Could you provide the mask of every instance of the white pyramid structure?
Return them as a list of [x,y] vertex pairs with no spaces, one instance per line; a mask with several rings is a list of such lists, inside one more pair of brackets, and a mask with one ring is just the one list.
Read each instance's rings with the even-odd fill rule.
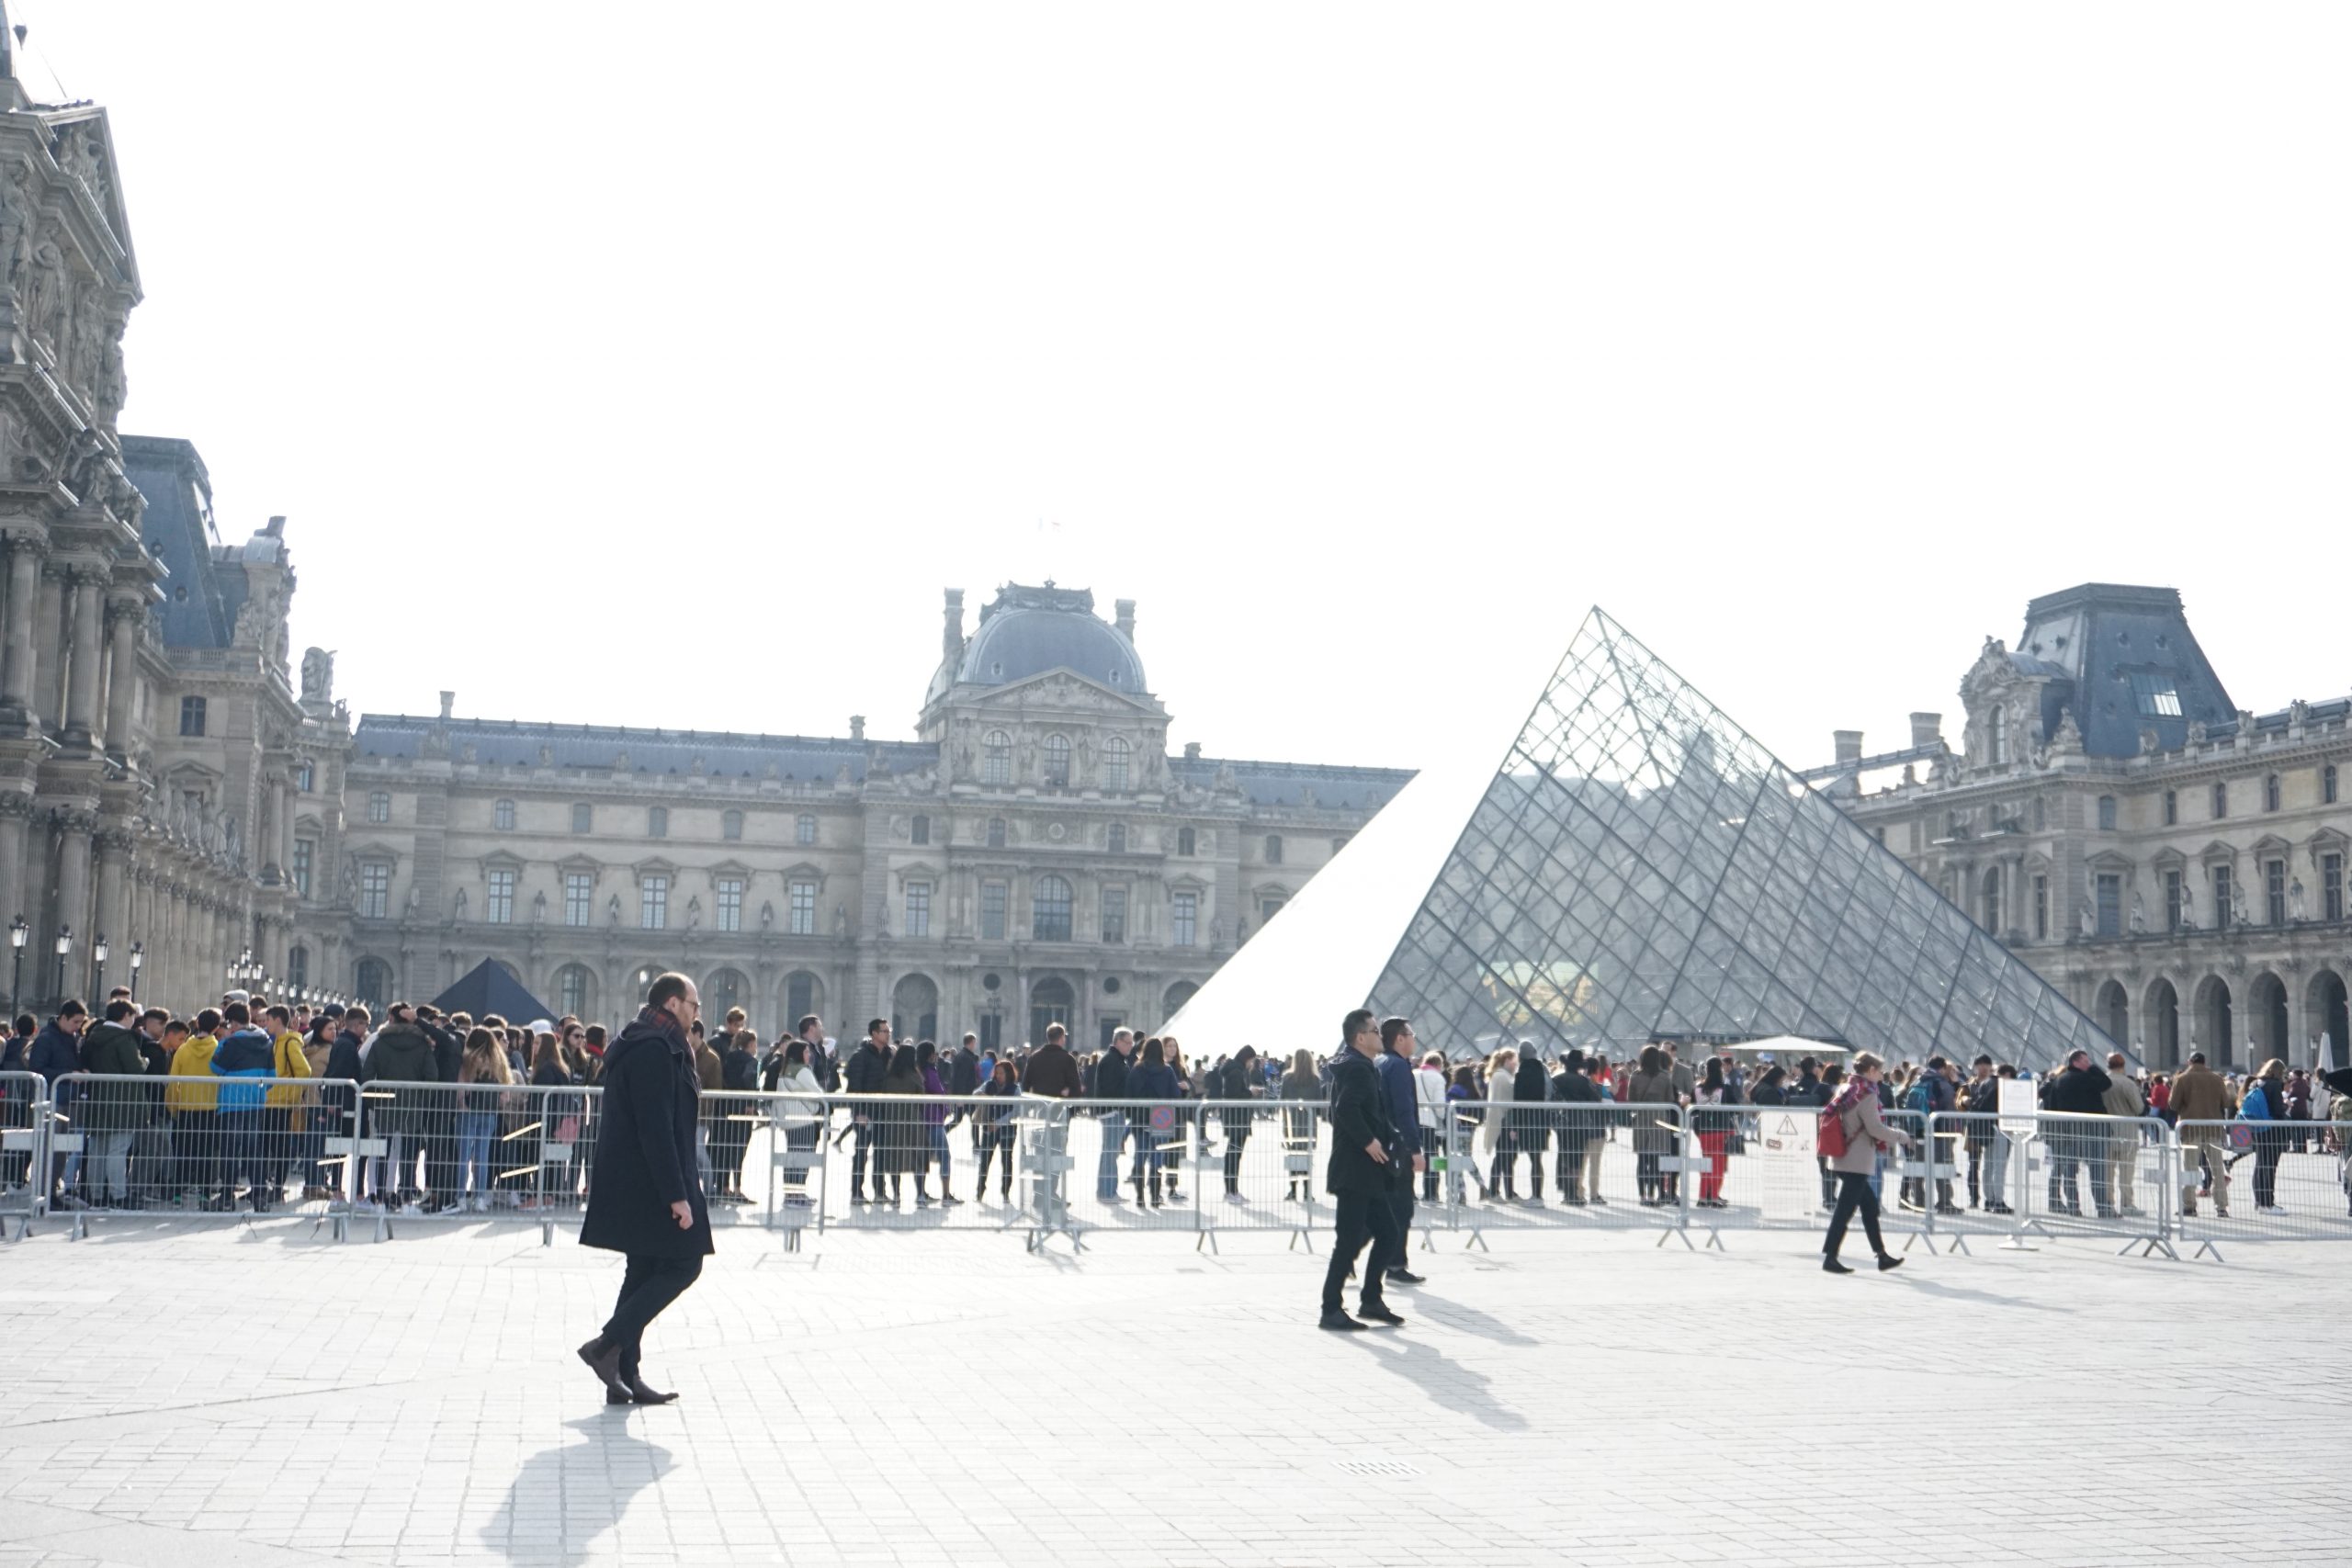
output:
[[1498,770],[1470,777],[1423,774],[1399,795],[1166,1025],[1196,1055],[1255,1044],[1261,1053],[1332,1049],[1345,1011],[1359,1004],[1412,1018],[1423,1043],[1456,1054],[1530,1039],[1549,1051],[1600,1045],[1618,1055],[1653,1040],[1796,1036],[1917,1061],[1937,1053],[1965,1061],[1980,1052],[2039,1071],[2077,1049],[2112,1048],[2090,1020],[1597,607],[1589,615]]

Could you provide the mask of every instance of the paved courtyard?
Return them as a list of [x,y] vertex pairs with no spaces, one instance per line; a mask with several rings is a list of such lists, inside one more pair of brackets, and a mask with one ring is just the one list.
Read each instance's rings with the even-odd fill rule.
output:
[[2346,1562],[2352,1387],[2337,1326],[2350,1253],[2342,1243],[2240,1244],[2224,1265],[2120,1260],[2092,1241],[1913,1259],[1893,1276],[1824,1277],[1802,1235],[1732,1235],[1727,1254],[1654,1250],[1647,1235],[1497,1235],[1494,1253],[1419,1253],[1430,1283],[1396,1295],[1408,1327],[1342,1337],[1311,1326],[1319,1265],[1269,1235],[1229,1237],[1215,1257],[1175,1236],[1125,1235],[1031,1257],[1015,1239],[967,1234],[832,1235],[796,1256],[739,1231],[649,1343],[649,1375],[684,1392],[674,1407],[608,1410],[571,1350],[603,1315],[618,1262],[523,1228],[407,1232],[388,1244],[333,1246],[283,1224],[257,1231],[116,1227],[78,1244],[51,1230],[0,1251],[7,1420],[0,1429],[0,1568],[210,1568],[210,1564],[667,1563],[1207,1564]]

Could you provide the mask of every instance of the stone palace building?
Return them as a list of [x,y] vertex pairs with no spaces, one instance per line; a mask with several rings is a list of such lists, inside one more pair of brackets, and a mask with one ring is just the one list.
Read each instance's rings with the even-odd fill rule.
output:
[[[296,817],[298,883],[324,906],[316,926],[332,970],[361,998],[427,998],[486,957],[502,964],[553,1009],[608,1020],[628,1010],[649,972],[677,967],[697,978],[708,1015],[742,1005],[764,1037],[810,1010],[844,1036],[881,1015],[912,1037],[976,1031],[988,1044],[1039,1039],[1051,1021],[1092,1043],[1119,1025],[1157,1026],[1411,776],[1395,770],[1225,760],[1167,750],[1170,712],[1151,691],[1136,649],[1132,600],[1102,620],[1090,593],[1048,585],[1003,587],[967,637],[961,591],[946,592],[942,660],[922,698],[915,740],[869,739],[859,717],[845,739],[719,734],[459,718],[447,692],[437,716],[364,715],[345,755],[319,759],[316,778],[343,780],[339,809]],[[311,865],[339,867],[334,884],[307,880]]]
[[2236,707],[2190,630],[2178,592],[2170,589],[2089,584],[2031,600],[2016,649],[1990,638],[1960,685],[1966,727],[1958,750],[1941,738],[1939,714],[1915,714],[1909,747],[1867,756],[1859,732],[1840,732],[1836,761],[1805,775],[1846,805],[1852,817],[2066,994],[2115,1040],[2134,1046],[2153,1067],[2176,1066],[2191,1048],[2241,1068],[2277,1055],[2302,1066],[2322,1033],[2346,1061],[2347,976],[2352,971],[2346,871],[2352,861],[2352,701],[2341,695],[2259,714]]

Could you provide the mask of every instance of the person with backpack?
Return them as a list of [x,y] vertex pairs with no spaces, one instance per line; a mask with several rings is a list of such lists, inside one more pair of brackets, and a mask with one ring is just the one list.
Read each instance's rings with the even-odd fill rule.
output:
[[[754,1107],[741,1101],[718,1100],[711,1150],[718,1187],[715,1201],[741,1204],[748,1201],[741,1185]],[[728,1092],[750,1094],[759,1092],[759,1041],[755,1031],[740,1027],[721,1035],[719,1044],[720,1089]]]
[[1838,1259],[1849,1222],[1858,1212],[1882,1272],[1900,1266],[1902,1258],[1886,1251],[1881,1233],[1879,1201],[1871,1185],[1881,1149],[1912,1145],[1912,1135],[1884,1121],[1877,1091],[1884,1072],[1882,1059],[1865,1051],[1854,1058],[1851,1076],[1819,1116],[1817,1149],[1827,1159],[1838,1184],[1837,1199],[1824,1245],[1823,1270],[1838,1275],[1854,1271]]
[[[1917,1076],[1903,1100],[1904,1110],[1917,1117],[1921,1136],[1928,1139],[1930,1165],[1935,1164],[1931,1118],[1955,1111],[1954,1071],[1943,1056],[1932,1056]],[[1924,1209],[1927,1201],[1926,1179],[1913,1177],[1903,1181],[1900,1199],[1904,1207],[1915,1210]],[[1959,1214],[1949,1179],[1936,1181],[1936,1212],[1942,1214]]]
[[2267,1062],[2247,1083],[2240,1104],[2239,1120],[2255,1124],[2252,1134],[2256,1165],[2254,1182],[2256,1213],[2273,1215],[2284,1213],[2276,1198],[2277,1171],[2289,1140],[2285,1122],[2286,1075],[2283,1061],[2274,1058]]

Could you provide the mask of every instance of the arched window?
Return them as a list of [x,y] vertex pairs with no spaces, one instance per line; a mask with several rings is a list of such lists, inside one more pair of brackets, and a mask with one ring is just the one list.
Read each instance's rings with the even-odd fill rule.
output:
[[2278,774],[2272,773],[2266,776],[2264,786],[2264,808],[2266,812],[2278,812],[2281,806],[2281,782]]
[[556,982],[559,1012],[583,1019],[592,1015],[594,998],[594,974],[584,965],[573,964],[565,965],[557,972]]
[[1107,835],[1107,846],[1110,853],[1124,853],[1126,849],[1126,829],[1124,823],[1114,823],[1109,826]]
[[1990,763],[1995,766],[2006,766],[2008,761],[2008,729],[2007,708],[1996,707],[1990,719]]
[[1006,844],[1006,823],[1002,818],[989,818],[987,829],[986,843],[989,849],[1003,849]]
[[514,800],[501,798],[494,803],[493,815],[494,829],[502,831],[513,831],[516,824],[516,810]]
[[1069,883],[1057,875],[1048,874],[1039,878],[1035,886],[1033,912],[1033,934],[1036,940],[1067,942],[1071,939],[1072,919],[1072,891]]
[[993,729],[984,736],[982,745],[981,781],[984,784],[1004,785],[1011,784],[1012,763],[1012,742],[1008,732]]
[[669,812],[665,807],[654,807],[648,809],[648,835],[653,838],[666,838],[669,830]]
[[1131,749],[1124,738],[1113,737],[1104,745],[1102,789],[1111,793],[1125,793],[1129,787]]
[[356,968],[355,988],[356,998],[380,1018],[391,988],[391,972],[389,964],[379,959],[367,958],[360,961]]
[[1048,737],[1044,747],[1044,784],[1049,788],[1066,788],[1069,785],[1071,748],[1067,737],[1057,734]]
[[1981,886],[1982,926],[1987,931],[1997,934],[2003,927],[2003,895],[2002,874],[1997,866],[1985,871]]
[[2116,797],[2109,795],[2100,795],[2097,802],[2097,819],[2098,829],[2111,832],[2116,829],[2118,822],[2118,805]]
[[910,832],[911,842],[919,847],[930,844],[931,818],[925,814],[918,814],[912,818]]
[[1195,854],[1195,833],[1193,829],[1187,827],[1179,829],[1177,837],[1177,855],[1190,857]]
[[723,839],[729,840],[740,840],[743,838],[744,814],[739,808],[723,811],[721,820]]
[[796,843],[802,846],[814,845],[818,839],[818,822],[815,815],[804,813],[797,816],[796,821]]
[[1280,835],[1268,835],[1265,840],[1264,848],[1264,862],[1270,865],[1283,864],[1283,840]]

